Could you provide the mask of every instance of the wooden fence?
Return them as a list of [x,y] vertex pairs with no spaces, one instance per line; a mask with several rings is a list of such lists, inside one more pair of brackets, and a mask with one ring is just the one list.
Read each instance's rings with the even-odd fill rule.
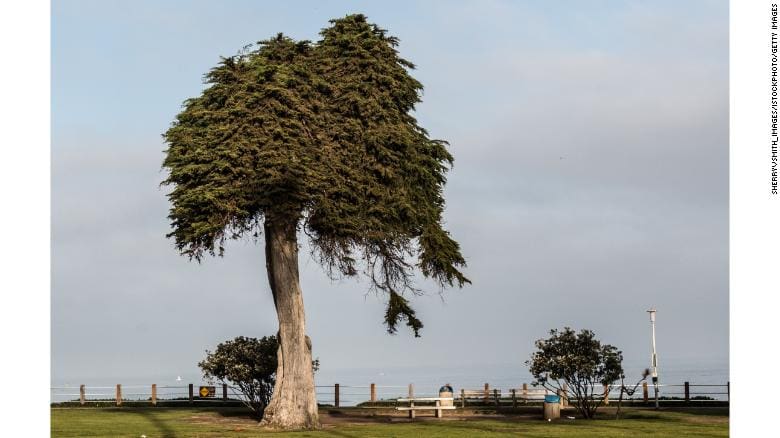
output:
[[[52,387],[52,402],[75,402],[84,405],[91,402],[109,402],[121,407],[124,402],[157,404],[172,402],[193,404],[204,402],[237,402],[241,396],[237,389],[225,384],[217,385],[202,385],[216,387],[214,392],[202,398],[193,383],[177,386],[164,385],[106,386],[94,386],[80,385],[76,394],[74,387]],[[316,386],[318,403],[338,407],[373,404],[393,401],[399,398],[415,396],[439,397],[438,385],[425,385],[415,388],[414,384],[402,385],[379,385],[372,383],[365,385],[345,385],[337,383],[331,385],[320,385]],[[517,406],[524,404],[541,402],[548,391],[525,383],[515,388],[502,389],[493,387],[486,382],[483,387],[475,389],[463,388],[456,389],[453,395],[456,405],[463,407],[471,405],[492,405],[498,407]],[[715,401],[730,402],[730,384],[693,384],[687,381],[680,384],[659,385],[659,396],[665,404]],[[625,401],[649,403],[655,399],[652,385],[645,382],[632,397],[623,396]],[[603,387],[604,403],[608,405],[616,401],[619,395],[619,386]],[[560,394],[562,404],[566,405],[571,395],[571,391],[565,391]]]

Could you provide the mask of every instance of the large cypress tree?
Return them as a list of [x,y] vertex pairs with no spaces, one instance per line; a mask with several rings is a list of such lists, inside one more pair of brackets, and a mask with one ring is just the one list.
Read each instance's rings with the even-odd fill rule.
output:
[[182,253],[200,261],[205,254],[222,254],[224,241],[247,235],[264,236],[267,273],[279,321],[280,346],[275,393],[265,412],[264,423],[281,428],[313,428],[319,425],[311,364],[311,344],[305,333],[305,320],[298,274],[298,232],[308,238],[313,255],[333,278],[366,274],[373,290],[387,294],[386,324],[392,334],[403,320],[418,337],[421,324],[405,295],[420,293],[413,283],[415,268],[444,287],[469,283],[459,269],[466,265],[457,244],[442,227],[444,175],[453,162],[444,141],[431,139],[411,114],[423,88],[408,72],[415,67],[397,54],[398,40],[358,14],[331,21],[318,43],[296,42],[282,35],[259,43],[253,51],[224,59],[206,75],[207,88],[197,98],[189,99],[164,137],[169,146],[163,166],[171,172],[164,183],[172,185],[170,214],[176,246]]

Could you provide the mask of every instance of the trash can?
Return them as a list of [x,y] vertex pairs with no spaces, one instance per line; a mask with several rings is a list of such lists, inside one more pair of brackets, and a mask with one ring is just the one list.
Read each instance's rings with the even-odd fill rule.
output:
[[543,415],[545,420],[551,420],[560,418],[560,396],[556,395],[545,395],[543,407]]
[[[439,389],[439,398],[453,398],[453,390],[452,386],[448,383],[447,383]],[[453,406],[453,400],[442,400],[440,406]]]

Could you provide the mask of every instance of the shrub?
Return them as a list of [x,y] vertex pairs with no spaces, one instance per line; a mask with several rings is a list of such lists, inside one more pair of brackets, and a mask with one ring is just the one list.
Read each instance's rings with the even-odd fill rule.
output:
[[610,385],[623,376],[622,361],[622,352],[615,347],[607,344],[602,345],[591,330],[581,330],[579,334],[567,326],[560,333],[556,328],[550,331],[550,338],[537,340],[535,343],[537,350],[527,362],[534,380],[533,385],[543,387],[557,393],[563,393],[565,384],[570,398],[577,410],[586,418],[592,418],[604,399],[604,385]]

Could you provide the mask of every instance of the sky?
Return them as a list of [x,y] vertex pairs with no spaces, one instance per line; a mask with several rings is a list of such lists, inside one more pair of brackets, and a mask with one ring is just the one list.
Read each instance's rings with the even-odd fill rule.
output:
[[283,32],[294,38],[315,40],[329,19],[359,12],[400,39],[400,55],[416,64],[413,74],[426,87],[415,116],[434,138],[447,139],[456,162],[446,184],[446,226],[461,245],[472,286],[440,293],[428,283],[420,282],[431,293],[412,301],[425,326],[417,340],[405,328],[395,335],[385,333],[383,297],[367,294],[367,281],[331,281],[302,246],[300,261],[308,330],[323,378],[337,379],[359,369],[373,371],[457,366],[477,373],[500,367],[524,370],[535,341],[555,327],[592,328],[601,340],[621,348],[627,363],[649,366],[650,330],[646,309],[658,308],[657,336],[659,363],[696,369],[728,366],[728,2],[561,1],[440,1],[410,2],[296,1],[286,2],[230,1],[54,1],[52,5],[52,375],[54,381],[151,378],[198,374],[196,363],[219,342],[241,335],[258,337],[275,333],[277,324],[265,271],[263,248],[248,240],[229,243],[224,258],[208,258],[199,264],[177,254],[170,238],[162,163],[165,147],[161,137],[185,101],[203,90],[202,76],[224,56],[234,55],[245,45]]

